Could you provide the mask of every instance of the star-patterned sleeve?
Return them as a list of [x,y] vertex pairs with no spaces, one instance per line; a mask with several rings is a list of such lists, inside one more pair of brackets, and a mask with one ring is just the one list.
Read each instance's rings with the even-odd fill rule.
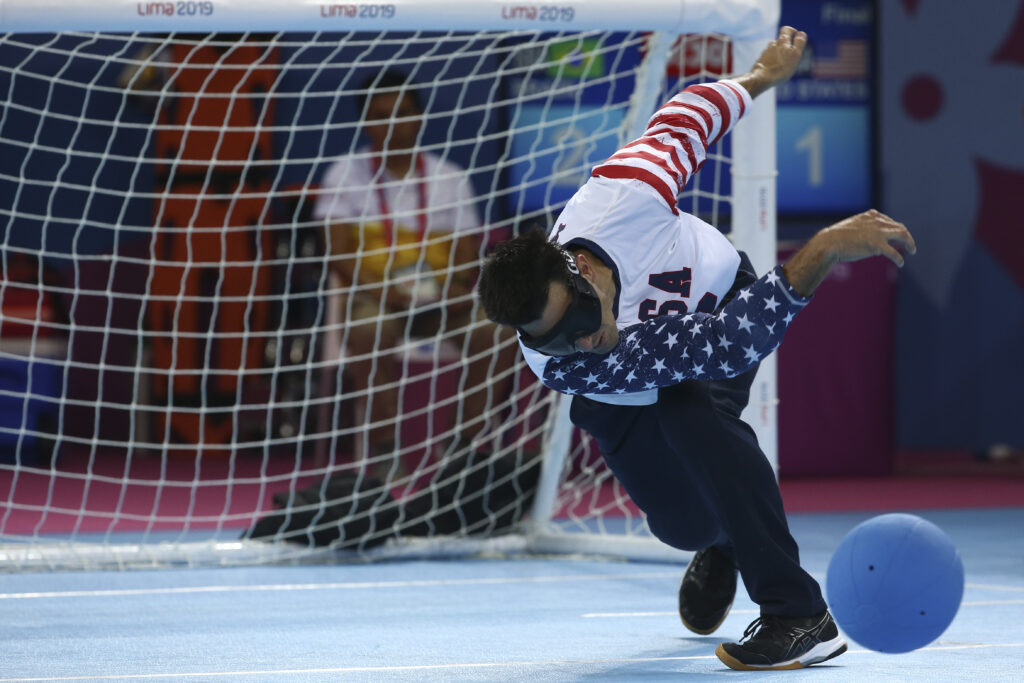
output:
[[549,358],[544,368],[542,380],[546,386],[567,394],[619,394],[640,392],[675,384],[688,379],[725,379],[745,372],[778,347],[789,324],[810,300],[794,291],[782,274],[781,267],[776,268],[742,290],[715,315],[699,313],[655,317],[620,330],[620,343],[607,355],[580,352],[567,356]]

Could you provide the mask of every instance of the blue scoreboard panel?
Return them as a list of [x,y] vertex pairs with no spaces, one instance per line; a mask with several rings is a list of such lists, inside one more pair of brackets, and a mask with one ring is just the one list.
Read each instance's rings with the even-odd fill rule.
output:
[[783,0],[781,23],[807,31],[809,38],[808,47],[795,77],[777,88],[778,208],[783,215],[833,214],[858,212],[872,206],[872,179],[874,171],[872,123],[873,93],[872,88],[874,27],[873,0]]

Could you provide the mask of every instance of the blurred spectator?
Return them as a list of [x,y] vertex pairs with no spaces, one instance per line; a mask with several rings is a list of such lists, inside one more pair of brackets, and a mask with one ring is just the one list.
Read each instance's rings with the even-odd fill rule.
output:
[[358,393],[363,396],[363,420],[379,425],[368,432],[369,454],[382,481],[393,465],[403,474],[402,463],[389,458],[396,450],[397,377],[399,368],[392,357],[407,338],[428,338],[453,345],[463,357],[463,391],[455,412],[460,425],[447,447],[448,455],[467,448],[487,425],[488,396],[504,396],[512,375],[499,376],[514,363],[516,351],[506,333],[482,317],[472,299],[480,251],[480,221],[469,176],[463,169],[436,153],[418,147],[424,111],[414,85],[401,73],[386,70],[365,80],[359,102],[368,144],[335,162],[325,174],[313,215],[329,224],[328,242],[333,272],[340,281],[343,295],[338,298],[347,371]]

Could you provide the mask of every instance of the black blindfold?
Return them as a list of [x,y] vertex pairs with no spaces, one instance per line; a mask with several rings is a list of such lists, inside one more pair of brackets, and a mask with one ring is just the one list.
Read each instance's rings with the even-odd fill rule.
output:
[[567,285],[571,300],[565,312],[558,322],[545,334],[533,337],[519,329],[521,341],[527,347],[548,356],[561,356],[568,355],[577,351],[575,344],[581,338],[592,334],[600,328],[602,320],[600,301],[593,287],[579,272],[571,254],[564,252],[567,261],[568,277]]

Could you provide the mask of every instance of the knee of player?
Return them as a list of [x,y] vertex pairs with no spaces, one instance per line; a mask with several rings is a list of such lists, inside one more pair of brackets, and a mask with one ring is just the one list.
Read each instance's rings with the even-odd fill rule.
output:
[[719,534],[716,528],[694,524],[692,520],[688,520],[682,515],[647,515],[647,523],[653,535],[666,544],[678,549],[692,551],[700,550],[714,544]]

